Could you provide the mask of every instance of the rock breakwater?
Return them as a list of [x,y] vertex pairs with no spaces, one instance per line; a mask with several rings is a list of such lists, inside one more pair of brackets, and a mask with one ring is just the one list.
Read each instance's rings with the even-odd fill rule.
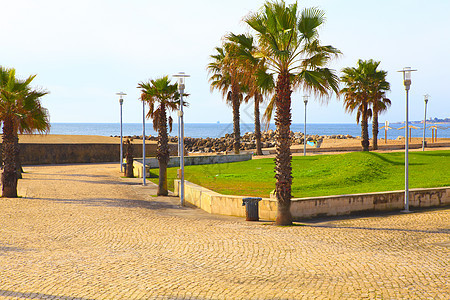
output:
[[[197,138],[185,137],[184,144],[187,152],[196,153],[194,152],[200,153],[223,152],[227,151],[229,152],[233,151],[233,134],[225,134],[225,136],[217,138]],[[252,132],[247,132],[241,136],[241,150],[251,150],[256,149],[256,145],[255,134]],[[270,148],[275,147],[275,138],[276,132],[272,129],[267,131],[261,132],[261,140],[262,148]],[[326,139],[353,139],[354,137],[350,135],[332,135],[328,136],[310,135],[306,135],[306,141],[322,141]],[[304,134],[301,132],[291,132],[290,136],[292,145],[300,145],[304,143]],[[156,136],[147,136],[145,140],[157,141],[158,137]],[[177,143],[179,138],[171,136],[169,138],[169,142]],[[140,136],[126,136],[123,138],[138,139],[142,139],[142,135]]]

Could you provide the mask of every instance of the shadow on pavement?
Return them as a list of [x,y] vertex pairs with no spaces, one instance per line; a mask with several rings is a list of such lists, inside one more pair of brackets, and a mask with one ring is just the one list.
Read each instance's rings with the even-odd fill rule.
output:
[[0,296],[13,297],[21,299],[49,299],[70,300],[94,300],[92,299],[86,298],[82,298],[70,296],[61,296],[46,294],[40,293],[22,292],[3,290],[0,289]]

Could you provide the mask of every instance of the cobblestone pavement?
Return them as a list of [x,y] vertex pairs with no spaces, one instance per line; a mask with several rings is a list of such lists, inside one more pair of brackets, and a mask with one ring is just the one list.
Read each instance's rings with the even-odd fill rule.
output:
[[25,197],[16,199],[0,199],[0,299],[288,299],[354,299],[369,298],[392,299],[450,299],[450,209],[429,210],[408,214],[396,214],[313,221],[290,227],[275,227],[263,222],[251,223],[239,218],[210,215],[197,209],[178,207],[176,197],[154,197],[155,186],[142,187],[137,179],[121,179],[116,165],[108,164],[87,165],[39,166],[25,168],[24,179],[20,181],[19,193]]

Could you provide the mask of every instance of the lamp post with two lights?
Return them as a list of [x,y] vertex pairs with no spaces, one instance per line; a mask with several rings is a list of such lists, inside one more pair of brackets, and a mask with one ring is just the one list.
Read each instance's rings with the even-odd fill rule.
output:
[[408,156],[409,146],[408,131],[409,129],[408,110],[409,92],[411,84],[411,72],[418,70],[413,70],[409,67],[405,67],[404,69],[397,72],[403,72],[403,77],[406,94],[406,98],[405,129],[405,193],[404,208],[403,212],[409,212],[409,184],[408,163],[409,165]]
[[304,129],[304,156],[306,156],[306,118],[307,106],[309,95],[305,95],[303,96],[305,107],[305,112]]
[[179,188],[180,202],[181,206],[185,205],[184,204],[184,136],[183,101],[183,97],[185,86],[185,78],[190,77],[190,75],[188,75],[183,72],[179,72],[178,74],[173,75],[173,77],[178,78],[178,88],[180,96],[180,106],[178,111],[179,123],[179,135],[178,139],[179,143],[180,170],[181,170],[180,179],[180,190]]
[[123,172],[123,136],[122,119],[122,112],[123,100],[123,96],[127,95],[127,94],[123,92],[119,92],[115,94],[118,95],[119,95],[120,113],[120,172]]

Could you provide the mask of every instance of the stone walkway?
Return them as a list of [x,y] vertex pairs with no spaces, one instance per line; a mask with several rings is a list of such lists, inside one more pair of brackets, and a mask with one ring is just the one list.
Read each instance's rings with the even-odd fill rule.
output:
[[121,179],[116,165],[108,164],[86,165],[40,166],[25,168],[24,179],[20,181],[19,193],[25,197],[16,199],[0,199],[0,299],[288,299],[359,299],[364,298],[395,299],[450,299],[450,209],[431,210],[405,214],[313,221],[290,227],[275,227],[262,222],[252,223],[239,218],[210,215],[197,209],[178,207],[178,199],[171,197],[154,197],[156,189],[153,185],[142,187],[137,179]]

